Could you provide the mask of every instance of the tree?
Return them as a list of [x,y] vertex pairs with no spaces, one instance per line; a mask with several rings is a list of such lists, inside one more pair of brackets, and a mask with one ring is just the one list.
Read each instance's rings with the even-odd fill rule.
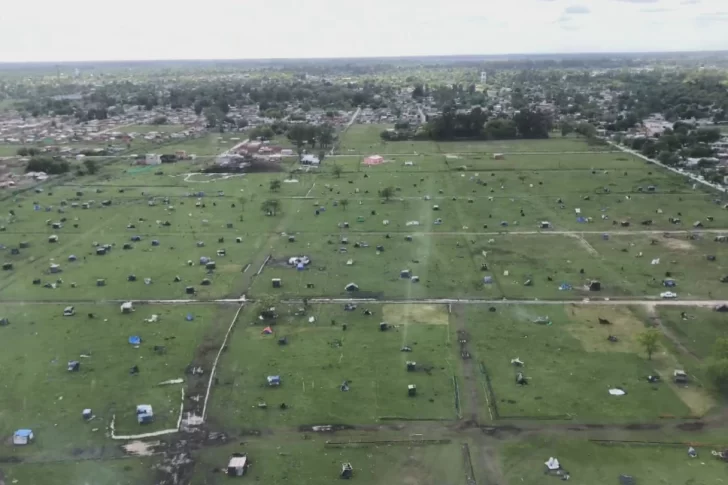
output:
[[54,175],[66,173],[70,170],[70,164],[65,160],[59,160],[49,157],[35,157],[30,160],[26,166],[26,172],[44,172],[48,174]]
[[651,360],[652,355],[656,352],[659,347],[660,331],[655,329],[649,329],[644,332],[640,333],[637,337],[637,341],[643,348],[643,349],[647,355],[649,360]]
[[98,165],[96,161],[91,159],[85,159],[83,163],[87,172],[89,175],[93,175],[97,173],[98,171]]
[[333,144],[335,133],[333,126],[327,123],[325,123],[317,127],[315,136],[318,141],[319,146],[323,149],[329,148]]
[[335,163],[332,167],[332,172],[335,176],[336,178],[340,178],[343,171],[342,167],[340,165],[336,164]]
[[343,210],[346,210],[349,204],[349,203],[348,199],[343,199],[339,201],[339,203],[341,206]]
[[561,126],[561,132],[563,137],[565,137],[574,132],[574,128],[572,124],[568,122],[563,122]]
[[483,130],[483,133],[486,139],[493,140],[503,140],[514,139],[518,136],[516,125],[512,120],[500,119],[494,119],[487,122]]
[[323,162],[326,156],[326,152],[323,150],[319,150],[318,154],[318,158],[320,162]]
[[280,201],[276,199],[269,199],[264,201],[261,205],[261,210],[267,215],[271,216],[275,216],[280,209]]
[[271,192],[276,192],[281,188],[281,184],[282,185],[280,180],[272,180],[271,182],[270,180],[269,188]]
[[597,130],[595,126],[587,122],[580,122],[574,130],[576,133],[587,138],[595,137],[597,133]]
[[384,198],[385,201],[389,201],[394,195],[394,188],[390,186],[381,189],[379,192],[380,197]]
[[158,116],[154,118],[152,122],[153,125],[161,125],[166,124],[168,120],[166,116]]

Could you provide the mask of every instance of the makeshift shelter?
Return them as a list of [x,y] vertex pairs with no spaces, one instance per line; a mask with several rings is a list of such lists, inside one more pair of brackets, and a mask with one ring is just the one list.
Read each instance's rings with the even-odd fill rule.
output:
[[276,375],[271,375],[273,376],[267,376],[267,380],[268,386],[275,387],[280,386],[281,382],[281,380],[280,376]]
[[351,464],[347,462],[342,464],[342,468],[341,470],[340,477],[343,479],[348,479],[352,478],[353,474],[353,468]]
[[675,370],[673,374],[674,378],[674,382],[678,384],[684,384],[688,383],[688,375],[682,370]]
[[666,279],[662,281],[663,286],[666,287],[676,287],[676,281],[672,279]]
[[151,423],[154,419],[153,410],[151,405],[145,404],[137,405],[136,410],[137,420],[139,424],[146,424]]
[[132,282],[136,281],[137,279],[135,275],[131,274],[132,275],[128,275],[127,280],[127,281]]
[[31,429],[19,429],[14,432],[13,437],[13,445],[26,445],[30,443],[34,440],[34,435]]
[[349,292],[352,292],[359,291],[359,286],[354,283],[350,283],[345,286],[345,290]]
[[135,336],[130,336],[128,339],[129,344],[133,345],[134,346],[138,346],[140,345],[142,341],[141,337],[134,335]]
[[188,313],[185,318],[187,322],[188,321],[192,321],[194,320],[194,316],[190,313]]
[[270,281],[272,281],[272,287],[275,288],[281,288],[282,286],[282,282],[280,278],[274,278]]
[[68,361],[67,368],[68,372],[75,372],[79,370],[80,368],[80,362],[78,361]]
[[120,307],[121,312],[125,314],[130,313],[134,311],[133,304],[132,302],[124,302]]
[[68,257],[68,261],[71,262],[73,262],[77,260],[77,257],[74,255],[69,255]]
[[75,314],[75,310],[73,306],[69,306],[63,309],[63,316],[72,316]]
[[600,291],[601,289],[601,283],[597,280],[591,280],[589,284],[589,290],[592,291]]
[[243,454],[234,454],[230,459],[227,468],[227,475],[233,477],[243,476],[248,466],[247,461],[247,456]]
[[87,408],[82,411],[82,418],[87,421],[91,419],[93,416],[92,410],[89,408]]
[[369,166],[378,165],[384,163],[384,159],[382,156],[378,155],[373,155],[366,157],[363,162],[363,164]]
[[408,396],[412,396],[411,397],[416,395],[416,385],[413,384],[409,384],[408,387]]
[[151,243],[152,246],[159,246],[160,244],[159,240],[152,240]]
[[8,271],[13,269],[13,264],[11,263],[3,263],[2,268],[3,270]]
[[57,235],[51,235],[50,237],[49,235],[48,242],[51,243],[57,243],[59,239]]

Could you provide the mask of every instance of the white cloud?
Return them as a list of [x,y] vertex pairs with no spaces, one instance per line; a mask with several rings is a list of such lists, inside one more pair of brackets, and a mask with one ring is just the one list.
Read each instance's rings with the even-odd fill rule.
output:
[[[25,0],[6,2],[0,15],[0,61],[74,61],[79,60],[332,57],[571,52],[597,52],[704,49],[728,49],[728,37],[723,32],[726,25],[715,13],[726,10],[723,0],[658,0],[589,0],[580,5],[568,0],[510,0],[506,2],[474,2],[470,0],[374,0],[270,0],[263,2],[232,0],[208,0],[185,8],[178,0],[127,0],[110,8],[101,8],[98,0]],[[642,15],[629,15],[648,8],[661,9],[658,25],[646,24]],[[569,21],[559,22],[560,16],[568,14]],[[572,15],[587,10],[592,15]],[[631,35],[614,35],[626,31]]]

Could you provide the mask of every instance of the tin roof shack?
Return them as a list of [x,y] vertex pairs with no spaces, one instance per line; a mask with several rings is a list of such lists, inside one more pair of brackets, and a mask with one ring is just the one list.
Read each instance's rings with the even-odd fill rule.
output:
[[13,445],[26,445],[31,443],[34,439],[34,435],[31,429],[19,429],[14,432],[13,439]]
[[243,476],[248,466],[248,462],[247,457],[245,454],[236,453],[231,456],[227,468],[227,475],[231,477],[236,477]]
[[277,375],[272,375],[274,376],[267,376],[267,380],[268,386],[272,387],[276,387],[280,386],[281,382],[281,378]]
[[348,479],[352,478],[353,474],[353,468],[351,464],[347,462],[342,464],[342,468],[340,476],[344,479]]
[[153,422],[154,418],[152,406],[147,404],[141,404],[136,406],[136,410],[137,420],[139,424],[147,424]]

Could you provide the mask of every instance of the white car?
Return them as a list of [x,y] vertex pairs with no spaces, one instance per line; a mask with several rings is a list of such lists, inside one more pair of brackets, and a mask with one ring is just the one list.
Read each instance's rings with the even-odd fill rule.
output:
[[677,298],[678,295],[676,293],[667,291],[669,292],[664,292],[660,294],[660,297],[664,299],[673,299]]

